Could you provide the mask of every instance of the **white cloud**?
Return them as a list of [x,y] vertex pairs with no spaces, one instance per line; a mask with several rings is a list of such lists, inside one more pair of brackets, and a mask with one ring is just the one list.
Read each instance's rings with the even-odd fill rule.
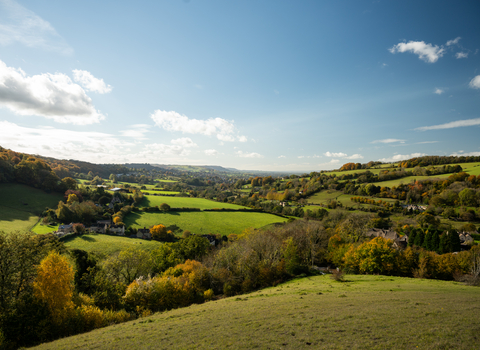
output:
[[69,123],[79,125],[83,125],[96,123],[105,118],[101,113],[94,108],[92,101],[86,94],[82,87],[72,82],[70,78],[64,74],[58,73],[53,74],[47,73],[31,76],[27,76],[23,70],[7,66],[4,62],[0,60],[0,104],[8,108],[17,114],[22,115],[36,115],[45,117],[61,123]]
[[[150,116],[157,126],[168,131],[179,131],[183,133],[200,134],[209,136],[212,135],[216,135],[219,140],[231,142],[235,140],[234,136],[235,130],[234,123],[221,118],[212,118],[205,120],[191,119],[174,111],[165,111],[157,110]],[[244,137],[240,136],[242,142],[242,141]]]
[[305,156],[298,156],[299,159],[301,159],[305,158]]
[[480,89],[480,75],[475,76],[470,82],[469,85],[471,88],[477,89]]
[[452,40],[447,41],[446,46],[450,46],[456,44],[458,44],[459,40],[462,38],[460,37],[458,37]]
[[451,122],[438,125],[419,127],[414,129],[414,130],[421,131],[434,130],[445,129],[449,129],[453,128],[471,126],[480,125],[480,118],[477,118],[473,119],[463,120],[453,121]]
[[180,146],[187,148],[196,147],[198,147],[198,145],[193,142],[190,138],[180,138],[171,141],[172,144]]
[[390,139],[376,140],[371,142],[372,144],[381,143],[387,144],[392,143],[405,143],[406,140],[398,139],[388,138]]
[[464,52],[457,52],[459,53],[455,53],[457,54],[455,55],[457,59],[466,58],[468,58],[468,53]]
[[378,161],[385,162],[393,162],[410,159],[413,158],[421,157],[427,155],[424,153],[413,153],[408,155],[404,155],[398,154],[393,156],[389,158],[383,158],[378,160]]
[[407,43],[403,42],[393,46],[393,47],[388,50],[393,54],[397,52],[403,53],[404,52],[411,52],[419,56],[420,59],[426,62],[431,63],[435,63],[438,59],[444,55],[445,51],[442,45],[440,47],[436,45],[434,46],[431,44],[427,44],[423,41],[410,41]]
[[237,156],[238,156],[242,158],[262,158],[265,157],[259,154],[254,152],[250,153],[245,153],[241,151],[238,151],[236,152]]
[[282,158],[286,158],[286,156],[282,155],[281,155],[277,158],[281,159]]
[[121,159],[121,155],[127,153],[129,148],[132,144],[124,141],[110,134],[97,132],[83,132],[47,127],[36,127],[32,128],[19,126],[17,124],[6,121],[0,121],[0,138],[3,147],[31,154],[37,154],[39,149],[42,149],[41,155],[53,157],[61,159],[77,159],[91,162],[106,163],[115,162]]
[[324,155],[328,157],[339,157],[344,158],[342,157],[347,157],[347,154],[340,152],[337,153],[333,152],[334,153],[330,152],[325,152]]
[[460,152],[455,152],[450,155],[453,156],[480,156],[480,152],[476,151],[472,152],[468,152],[466,153],[463,151],[458,151]]
[[436,88],[434,92],[436,94],[440,95],[445,92],[443,91],[445,90],[438,88]]
[[330,161],[326,163],[318,164],[319,167],[333,166],[338,164],[339,162],[340,164],[340,160],[336,159],[331,159]]
[[28,47],[45,49],[46,50],[59,52],[65,54],[72,54],[73,50],[48,22],[44,20],[33,12],[29,10],[12,0],[2,0],[0,3],[0,45],[6,46],[17,42]]
[[139,153],[142,157],[150,159],[154,157],[158,159],[158,157],[167,156],[178,156],[182,157],[187,156],[191,153],[190,150],[186,149],[179,145],[168,145],[155,143],[153,144],[148,144],[144,146],[144,150]]
[[430,144],[437,143],[440,141],[425,141],[421,142],[417,142],[417,144]]
[[150,131],[151,126],[146,124],[134,124],[136,125],[131,125],[128,130],[124,130],[120,131],[121,135],[125,137],[131,137],[137,139],[145,139],[145,134]]
[[350,160],[357,159],[363,159],[364,157],[360,154],[354,154],[354,155],[346,157],[344,158],[348,159],[352,159]]
[[209,156],[215,156],[219,154],[219,152],[217,150],[213,149],[207,149],[209,150],[205,150],[204,153]]
[[239,142],[247,142],[248,140],[246,136],[239,136],[238,139]]
[[111,86],[106,84],[102,79],[95,78],[90,72],[82,70],[73,70],[74,80],[86,89],[90,91],[97,92],[101,94],[107,93],[111,92],[112,88]]

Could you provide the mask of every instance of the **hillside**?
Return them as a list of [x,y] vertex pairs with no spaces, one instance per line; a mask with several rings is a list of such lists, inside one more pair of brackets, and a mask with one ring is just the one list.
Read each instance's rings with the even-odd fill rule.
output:
[[278,286],[248,294],[157,314],[141,319],[44,344],[34,349],[227,349],[310,349],[314,348],[331,349],[345,348],[354,349],[472,349],[478,346],[480,297],[479,289],[451,282],[379,276],[347,276],[347,283],[335,282],[327,275],[294,280]]

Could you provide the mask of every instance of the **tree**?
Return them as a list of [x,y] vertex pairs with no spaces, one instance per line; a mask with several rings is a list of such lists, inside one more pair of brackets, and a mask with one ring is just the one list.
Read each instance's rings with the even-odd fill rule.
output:
[[150,230],[151,235],[152,233],[152,238],[159,241],[166,241],[168,237],[167,232],[167,230],[165,226],[161,224],[153,226]]
[[169,211],[171,209],[170,205],[169,205],[166,203],[162,203],[159,208],[160,210],[165,211]]
[[74,214],[66,204],[61,201],[60,201],[58,205],[58,207],[55,213],[59,221],[63,223],[67,223],[73,221],[74,217]]
[[370,241],[362,244],[356,248],[353,245],[346,254],[344,258],[345,262],[345,266],[351,270],[369,274],[388,274],[393,272],[396,267],[396,258],[397,254],[395,249],[392,247],[393,241],[381,237],[377,237]]
[[76,180],[70,177],[65,177],[67,178],[62,179],[62,182],[67,189],[72,190],[76,190],[78,186]]
[[67,204],[69,204],[69,205],[75,202],[79,202],[79,200],[76,194],[73,193],[68,195]]
[[464,188],[458,195],[461,205],[466,206],[476,206],[476,197],[475,199],[476,192],[473,190],[469,188]]
[[106,274],[112,281],[128,285],[141,276],[147,276],[152,270],[152,265],[149,253],[143,250],[135,248],[129,248],[129,249],[122,251],[116,255],[112,255],[103,262],[103,267]]
[[34,290],[34,295],[39,299],[45,302],[51,314],[54,323],[59,324],[70,314],[74,307],[72,300],[74,287],[74,272],[66,257],[52,250],[41,262],[37,269],[37,276],[33,284]]

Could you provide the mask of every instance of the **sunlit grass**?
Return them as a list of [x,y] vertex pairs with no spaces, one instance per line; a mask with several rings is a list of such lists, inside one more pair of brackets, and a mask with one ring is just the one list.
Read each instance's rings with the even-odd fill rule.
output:
[[157,314],[141,319],[42,345],[39,349],[296,349],[477,349],[480,330],[480,293],[478,287],[469,287],[453,282],[378,276],[355,276],[347,275],[344,283],[332,281],[328,276],[309,277],[251,293]]

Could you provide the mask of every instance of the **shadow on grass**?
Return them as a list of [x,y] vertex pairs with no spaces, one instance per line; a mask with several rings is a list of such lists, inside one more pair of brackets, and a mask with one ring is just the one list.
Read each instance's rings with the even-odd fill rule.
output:
[[93,242],[98,241],[94,238],[89,236],[88,236],[83,235],[79,236],[82,240],[90,242]]

